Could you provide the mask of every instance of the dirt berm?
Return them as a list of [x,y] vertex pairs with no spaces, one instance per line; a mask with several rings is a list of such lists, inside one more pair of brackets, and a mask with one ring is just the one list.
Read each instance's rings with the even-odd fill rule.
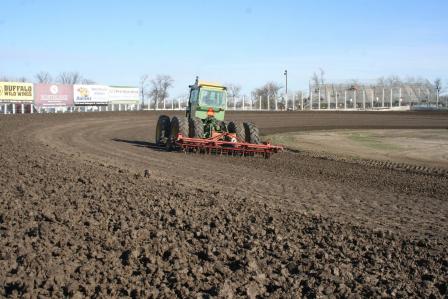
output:
[[[351,163],[303,153],[281,153],[269,159],[205,156],[161,151],[153,146],[154,128],[158,114],[150,112],[124,113],[102,113],[0,116],[0,297],[110,297],[129,296],[134,298],[213,297],[333,298],[388,297],[446,297],[448,285],[448,178],[445,171],[414,172],[405,167],[395,169],[373,164]],[[251,120],[258,124],[262,133],[337,128],[448,128],[448,113],[288,113],[250,113],[228,114],[229,119]]]

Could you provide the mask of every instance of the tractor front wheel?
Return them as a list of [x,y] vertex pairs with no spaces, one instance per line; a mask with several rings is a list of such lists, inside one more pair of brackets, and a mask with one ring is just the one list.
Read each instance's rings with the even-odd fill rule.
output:
[[156,126],[155,143],[158,146],[165,145],[170,136],[170,119],[169,117],[165,115],[160,115]]
[[242,123],[237,121],[230,121],[227,127],[229,133],[235,133],[238,139],[244,142],[246,140],[246,136],[244,127]]
[[189,136],[192,138],[204,138],[204,124],[200,118],[192,118],[190,121],[190,132]]

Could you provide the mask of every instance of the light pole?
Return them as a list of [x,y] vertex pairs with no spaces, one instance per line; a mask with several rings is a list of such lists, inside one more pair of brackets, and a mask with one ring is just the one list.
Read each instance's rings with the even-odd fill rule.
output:
[[286,82],[285,87],[285,92],[287,96],[288,92],[288,74],[287,70],[284,71],[285,79],[285,84]]

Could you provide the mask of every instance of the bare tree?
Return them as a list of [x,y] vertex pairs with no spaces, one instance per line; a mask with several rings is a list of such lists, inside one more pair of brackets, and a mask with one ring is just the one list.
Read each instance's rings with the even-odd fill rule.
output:
[[81,81],[82,84],[89,85],[95,84],[96,82],[92,80],[87,78],[83,78]]
[[320,84],[319,75],[315,72],[314,72],[311,78],[312,86],[313,84],[316,89],[319,88]]
[[437,78],[434,82],[434,84],[436,92],[436,100],[437,106],[438,108],[439,100],[439,96],[442,89],[442,82],[440,78]]
[[167,75],[157,75],[156,78],[155,78],[150,81],[151,85],[151,89],[150,89],[148,94],[151,98],[153,100],[155,109],[158,108],[159,102],[163,102],[169,97],[168,90],[171,86],[172,87],[174,81],[171,76]]
[[319,73],[315,72],[314,71],[312,78],[311,76],[311,80],[317,92],[325,83],[325,78],[324,80],[325,72],[322,68],[319,68]]
[[230,98],[232,98],[232,102],[234,102],[240,95],[241,90],[241,86],[236,84],[228,83],[224,85],[227,87],[227,92]]
[[275,99],[278,97],[279,91],[282,87],[281,85],[274,82],[267,82],[267,83],[262,86],[262,87],[258,88],[253,91],[257,99],[261,99],[262,101],[266,100],[266,104],[268,99],[269,99],[269,108],[273,108],[275,104]]
[[23,76],[19,77],[15,77],[3,75],[1,76],[0,77],[0,81],[5,82],[26,82],[28,81],[26,77]]
[[442,90],[442,80],[439,78],[437,78],[434,82],[434,86],[437,92],[440,93]]
[[320,84],[323,85],[324,85],[325,81],[324,77],[325,75],[325,71],[321,68],[319,68],[320,76]]
[[59,74],[57,78],[57,82],[63,84],[78,84],[82,83],[82,76],[78,73],[80,72],[63,72]]
[[147,93],[148,84],[149,76],[148,74],[143,74],[140,78],[139,85],[142,99],[142,103],[143,107],[145,103],[145,96]]
[[3,76],[0,76],[0,82],[8,82],[15,81],[10,77],[5,75],[1,75]]
[[45,71],[41,71],[35,75],[35,79],[36,83],[43,83],[48,84],[53,82],[52,77],[49,73]]

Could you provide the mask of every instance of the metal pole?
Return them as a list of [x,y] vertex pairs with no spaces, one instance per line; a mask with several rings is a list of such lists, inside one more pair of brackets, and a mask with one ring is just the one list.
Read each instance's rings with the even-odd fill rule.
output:
[[335,108],[337,111],[338,107],[338,93],[336,90],[335,99]]
[[346,111],[347,107],[347,90],[344,90],[344,108]]
[[5,102],[4,107],[4,114],[7,114],[7,105]]
[[403,89],[399,88],[399,108],[401,106],[402,98],[402,90]]
[[356,109],[357,107],[357,93],[355,88],[354,93],[354,101],[353,108]]
[[259,99],[259,109],[261,112],[262,108],[262,98],[260,94]]
[[278,107],[278,97],[276,96],[274,97],[275,103],[275,111],[277,111]]
[[366,106],[365,108],[366,100],[366,92],[364,88],[363,90],[363,110],[365,110]]
[[390,95],[390,108],[394,107],[393,106],[393,89],[391,86]]
[[295,102],[296,94],[293,95],[292,109],[294,112],[295,108]]
[[325,88],[325,92],[327,100],[327,110],[329,110],[331,105],[331,93],[328,92],[327,88]]
[[30,104],[30,113],[32,114],[34,113],[33,109],[34,111],[34,105],[32,104]]
[[385,103],[384,104],[385,96],[385,90],[383,87],[382,92],[382,106],[384,109],[384,105]]
[[318,110],[322,109],[321,108],[321,91],[319,87],[318,92]]
[[234,101],[233,105],[234,104],[233,110],[235,111],[236,109],[236,99],[237,98],[233,97]]
[[302,111],[303,109],[304,111],[304,105],[303,101],[304,103],[303,91],[300,92],[301,107],[300,105]]
[[439,104],[439,91],[437,88],[436,93],[436,106],[438,110]]
[[310,104],[310,110],[314,109],[313,108],[313,96],[311,88],[310,88],[309,92]]
[[12,113],[15,114],[16,112],[16,105],[14,102],[12,105]]
[[267,98],[267,109],[270,110],[270,95],[268,95]]
[[286,84],[285,85],[285,92],[287,96],[288,93],[288,72],[286,69],[284,72]]
[[374,91],[372,88],[372,92],[371,105],[371,109],[373,109],[374,105]]

